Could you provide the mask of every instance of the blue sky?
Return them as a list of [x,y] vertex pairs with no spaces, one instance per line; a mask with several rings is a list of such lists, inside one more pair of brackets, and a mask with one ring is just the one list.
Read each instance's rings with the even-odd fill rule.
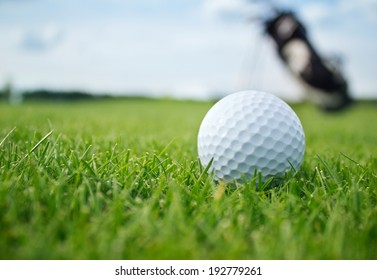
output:
[[[213,95],[224,94],[249,88],[266,90],[288,99],[300,99],[302,89],[286,71],[277,58],[271,42],[262,35],[261,29],[257,22],[247,20],[265,13],[264,5],[252,5],[246,0],[159,0],[78,0],[74,1],[52,0],[0,0],[0,86],[10,81],[17,89],[38,88],[76,89],[118,94],[138,92],[144,92],[152,95],[191,98],[205,98]],[[339,55],[343,58],[345,71],[350,83],[353,95],[357,97],[377,97],[377,28],[377,0],[310,1],[288,0],[274,0],[279,7],[293,8],[306,24],[313,42],[325,56]]]

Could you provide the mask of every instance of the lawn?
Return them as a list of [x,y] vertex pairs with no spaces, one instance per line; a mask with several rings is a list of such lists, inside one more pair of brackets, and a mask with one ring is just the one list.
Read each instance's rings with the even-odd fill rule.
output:
[[0,104],[0,259],[377,259],[377,108],[375,104],[361,103],[340,114],[325,114],[310,105],[300,104],[293,106],[303,124],[307,141],[304,163],[298,173],[287,175],[283,185],[273,188],[256,189],[254,181],[236,186],[215,181],[200,165],[196,149],[196,138],[200,123],[212,103],[165,100],[120,100],[63,103],[31,102],[19,105]]

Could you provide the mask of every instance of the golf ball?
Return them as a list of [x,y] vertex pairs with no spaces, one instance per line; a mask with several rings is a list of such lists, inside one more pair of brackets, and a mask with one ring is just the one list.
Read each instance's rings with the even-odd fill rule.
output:
[[217,102],[206,114],[201,124],[198,135],[198,152],[201,164],[205,167],[212,161],[209,171],[214,173],[217,178],[227,181],[241,179],[252,179],[256,173],[260,173],[263,181],[272,176],[276,177],[284,175],[290,169],[298,170],[303,160],[305,148],[305,135],[299,119],[293,110],[282,100],[271,94],[258,91],[241,91],[229,95]]

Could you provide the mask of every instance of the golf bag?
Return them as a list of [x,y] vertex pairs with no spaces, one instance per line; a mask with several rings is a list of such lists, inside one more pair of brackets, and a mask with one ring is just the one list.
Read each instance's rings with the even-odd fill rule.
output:
[[306,30],[303,25],[292,12],[288,12],[276,11],[274,16],[264,21],[265,31],[275,43],[277,50],[279,56],[290,71],[308,90],[309,98],[323,109],[327,111],[333,111],[340,110],[347,107],[351,103],[351,99],[349,95],[347,82],[337,65],[320,57],[308,38]]

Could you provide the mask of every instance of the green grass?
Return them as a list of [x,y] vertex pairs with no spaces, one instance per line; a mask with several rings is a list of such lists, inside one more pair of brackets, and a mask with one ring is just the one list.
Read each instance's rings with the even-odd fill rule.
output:
[[196,151],[196,137],[201,120],[212,104],[196,102],[122,100],[118,101],[69,103],[29,103],[18,106],[0,105],[0,259],[377,259],[377,108],[367,104],[358,105],[346,112],[336,115],[327,115],[306,104],[293,107],[302,121],[307,139],[307,147],[303,166],[297,174],[289,174],[281,187],[257,191],[253,182],[235,187],[216,182],[201,168]]

